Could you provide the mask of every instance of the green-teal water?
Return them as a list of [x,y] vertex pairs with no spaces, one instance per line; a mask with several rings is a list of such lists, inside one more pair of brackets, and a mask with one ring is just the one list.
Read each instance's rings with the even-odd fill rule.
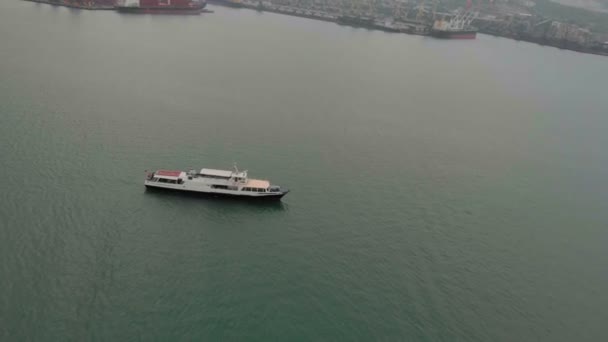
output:
[[[1,1],[0,16],[0,341],[600,341],[608,339],[608,152],[608,59],[482,35],[475,42],[448,41],[356,29],[298,18],[217,7],[214,14],[190,17],[121,15],[113,12],[81,11],[17,1]],[[145,169],[203,167],[230,168],[234,161],[253,175],[293,189],[279,204],[253,204],[146,192],[142,184]]]

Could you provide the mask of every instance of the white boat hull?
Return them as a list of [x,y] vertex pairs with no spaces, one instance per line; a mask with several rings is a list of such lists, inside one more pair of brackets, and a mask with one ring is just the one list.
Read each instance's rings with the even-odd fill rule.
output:
[[286,195],[290,190],[282,190],[279,192],[254,192],[238,190],[220,189],[213,188],[210,184],[206,184],[202,182],[190,181],[186,181],[182,184],[173,184],[156,182],[145,180],[144,184],[146,188],[162,190],[176,191],[200,194],[202,195],[223,196],[247,199],[279,199]]

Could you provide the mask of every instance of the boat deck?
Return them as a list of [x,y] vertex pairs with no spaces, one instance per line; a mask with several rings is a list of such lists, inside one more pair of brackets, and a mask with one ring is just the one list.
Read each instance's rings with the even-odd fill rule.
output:
[[245,187],[258,188],[267,189],[270,185],[269,181],[265,180],[252,179],[248,179],[247,183],[243,186]]

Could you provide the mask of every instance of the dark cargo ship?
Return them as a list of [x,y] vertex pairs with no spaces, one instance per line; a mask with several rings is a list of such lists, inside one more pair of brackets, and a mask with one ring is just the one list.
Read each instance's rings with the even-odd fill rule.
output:
[[430,32],[431,36],[444,39],[476,39],[477,29],[470,25],[477,15],[477,12],[465,11],[464,13],[460,13],[450,20],[437,20],[434,24]]
[[145,14],[173,14],[196,15],[201,14],[206,5],[206,0],[124,0],[115,7],[117,11],[124,13]]
[[370,28],[371,29],[375,28],[375,22],[373,18],[360,16],[342,15],[337,18],[336,22],[341,25],[345,25],[349,26],[358,27]]
[[437,29],[433,28],[430,35],[436,38],[447,39],[476,39],[477,30],[472,28],[471,29],[455,30],[451,30]]
[[244,7],[244,3],[243,5],[242,0],[209,0],[210,3],[220,5],[236,8],[242,8]]

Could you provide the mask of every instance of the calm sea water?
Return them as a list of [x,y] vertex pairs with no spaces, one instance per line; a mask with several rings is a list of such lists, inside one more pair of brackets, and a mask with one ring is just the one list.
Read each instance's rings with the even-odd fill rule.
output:
[[[291,17],[216,7],[216,13],[198,17],[121,15],[111,12],[87,12],[17,1],[1,1],[0,16],[0,341],[320,341],[598,341],[607,339],[608,299],[608,133],[608,59],[486,36],[470,42],[446,41],[369,31]],[[253,176],[268,178],[293,190],[281,203],[260,205],[145,192],[142,182],[145,169],[203,167],[229,168],[235,160]]]

